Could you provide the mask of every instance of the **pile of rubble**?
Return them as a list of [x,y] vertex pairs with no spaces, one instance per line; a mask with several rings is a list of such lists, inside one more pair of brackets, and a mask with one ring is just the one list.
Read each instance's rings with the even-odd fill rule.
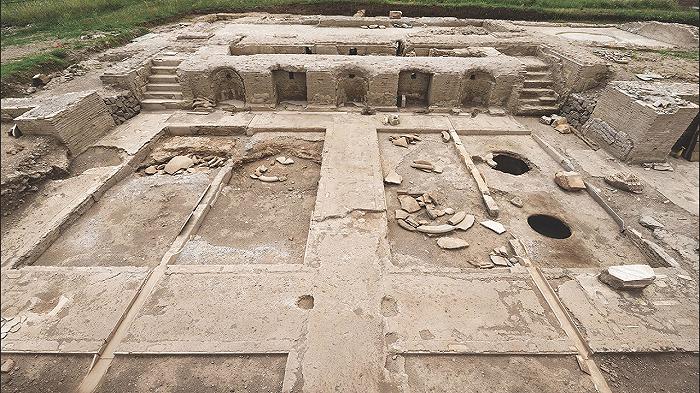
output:
[[402,134],[397,136],[395,135],[389,136],[389,139],[393,145],[401,147],[408,148],[410,144],[411,146],[422,140],[418,135],[414,134]]
[[[249,176],[253,179],[268,183],[277,182],[282,182],[287,180],[286,176],[276,176],[269,173],[270,169],[265,165],[261,165],[256,168],[256,170]],[[271,163],[272,166],[276,162],[282,165],[292,165],[295,161],[291,157],[279,156]]]
[[567,134],[572,133],[572,128],[568,121],[567,117],[554,114],[550,116],[540,116],[540,123],[551,126],[561,134]]
[[199,157],[195,154],[190,154],[188,155],[178,155],[171,158],[166,162],[150,165],[142,171],[147,175],[163,174],[178,175],[187,172],[192,172],[192,167],[205,168],[216,168],[222,166],[226,163],[227,159],[223,157],[219,157],[214,155],[210,155]]

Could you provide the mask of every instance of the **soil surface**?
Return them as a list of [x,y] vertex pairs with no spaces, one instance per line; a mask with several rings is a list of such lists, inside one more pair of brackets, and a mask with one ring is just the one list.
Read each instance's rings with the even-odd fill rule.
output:
[[117,356],[111,365],[102,385],[97,389],[97,393],[126,393],[153,392],[184,393],[243,392],[260,393],[281,392],[286,360],[285,354],[274,354],[272,355],[222,355],[182,356],[166,355],[144,356]]
[[405,365],[409,385],[412,392],[447,392],[494,393],[557,393],[564,392],[593,393],[597,391],[587,375],[581,372],[573,356],[554,356],[548,355],[526,356],[492,355],[469,355],[463,356],[441,355],[413,355],[405,357]]
[[[228,185],[224,187],[215,204],[207,215],[198,233],[185,247],[178,261],[181,264],[238,264],[251,262],[268,264],[279,263],[303,263],[304,254],[311,216],[316,198],[316,192],[320,175],[320,165],[313,161],[288,155],[295,161],[290,165],[283,165],[275,161],[276,156],[248,163],[236,169]],[[268,169],[266,176],[284,176],[286,181],[267,183],[250,177],[258,167],[265,165]]]
[[628,354],[598,354],[596,361],[613,392],[614,393],[656,393],[660,392],[687,393],[697,393],[700,389],[699,376],[699,358],[697,353],[674,353],[640,354],[630,353]]
[[9,359],[16,362],[15,368],[9,373],[1,373],[1,389],[3,393],[43,393],[47,392],[64,393],[74,392],[82,381],[90,366],[93,356],[89,355],[15,354],[2,354],[1,359],[3,363]]

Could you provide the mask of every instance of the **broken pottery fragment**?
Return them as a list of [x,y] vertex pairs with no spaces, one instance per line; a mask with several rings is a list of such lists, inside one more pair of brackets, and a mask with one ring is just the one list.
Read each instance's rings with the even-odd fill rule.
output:
[[257,177],[259,178],[257,179],[264,182],[272,182],[285,181],[286,179],[287,178],[283,176],[277,177],[279,176],[263,176],[265,175]]
[[451,136],[448,131],[442,131],[441,133],[441,137],[443,142],[449,142],[451,138]]
[[171,174],[175,174],[178,170],[186,169],[194,165],[194,161],[190,157],[184,156],[175,156],[165,165],[164,169],[166,173]]
[[399,195],[398,198],[401,205],[401,208],[409,213],[413,213],[417,212],[421,210],[421,208],[417,201],[412,197],[407,195]]
[[497,266],[502,266],[506,267],[510,266],[510,261],[506,258],[499,255],[489,255],[490,259],[493,264]]
[[637,289],[641,289],[651,284],[656,278],[654,270],[648,265],[638,264],[634,265],[623,265],[607,267],[598,277],[600,281],[616,289],[629,289],[633,290]]
[[262,165],[256,168],[256,172],[261,173],[261,174],[267,172],[268,170],[268,168],[264,165]]
[[501,223],[491,220],[488,220],[480,222],[481,225],[495,232],[500,235],[506,231],[506,228]]
[[460,249],[468,247],[470,245],[462,239],[451,237],[442,237],[437,240],[438,246],[443,249],[451,250],[456,249]]
[[455,212],[454,209],[448,207],[444,209],[444,213],[448,215],[452,215],[456,213]]
[[407,139],[405,137],[401,137],[399,138],[395,138],[391,140],[392,144],[396,146],[407,148],[409,144],[408,143]]
[[461,222],[456,225],[456,229],[462,230],[465,231],[472,227],[475,221],[475,216],[470,214],[467,214]]
[[394,169],[390,170],[386,177],[384,178],[384,182],[388,184],[400,185],[402,181],[402,178]]
[[415,228],[416,228],[421,225],[420,224],[414,217],[409,215],[404,221],[410,225]]
[[276,158],[276,161],[284,165],[290,165],[294,163],[294,161],[292,158],[283,156],[281,156]]
[[568,191],[577,191],[585,189],[586,187],[582,177],[578,172],[570,171],[560,171],[555,173],[555,183],[561,188]]
[[448,224],[443,224],[441,225],[422,225],[417,228],[419,232],[431,234],[439,234],[451,232],[456,227]]
[[400,227],[406,230],[411,231],[416,231],[416,228],[412,226],[405,221],[401,219],[398,219],[397,222]]
[[2,364],[0,370],[3,373],[8,373],[15,369],[16,362],[12,359],[7,359],[6,361],[2,362]]
[[409,217],[409,213],[401,209],[397,209],[399,210],[395,210],[395,218],[397,219],[401,219],[403,220]]
[[462,222],[465,218],[466,216],[466,212],[462,211],[460,211],[456,213],[449,219],[448,220],[448,224],[453,225],[457,225]]
[[147,175],[152,175],[157,173],[158,171],[157,167],[152,165],[148,167],[143,172]]
[[511,198],[509,202],[513,205],[519,208],[522,208],[524,204],[521,198],[520,198],[516,196],[516,197]]

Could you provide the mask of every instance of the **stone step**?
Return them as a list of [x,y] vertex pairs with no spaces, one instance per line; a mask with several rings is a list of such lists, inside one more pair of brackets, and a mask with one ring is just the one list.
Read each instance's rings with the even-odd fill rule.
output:
[[146,85],[146,91],[151,91],[180,92],[181,90],[181,85],[177,83],[150,83]]
[[551,80],[551,73],[548,71],[527,71],[525,75],[525,79],[530,80]]
[[546,105],[556,105],[557,101],[557,98],[554,96],[540,96],[538,99],[541,104]]
[[145,95],[144,93],[145,98],[150,99],[150,98],[155,99],[169,99],[182,100],[183,96],[182,92],[170,91],[146,91]]
[[177,66],[152,66],[151,68],[151,72],[152,74],[165,75],[176,75],[177,70]]
[[182,61],[182,59],[178,58],[165,57],[163,58],[158,58],[152,59],[152,64],[155,66],[170,66],[175,67],[179,65]]
[[543,97],[555,97],[556,95],[555,91],[551,89],[547,88],[524,88],[520,90],[520,97],[524,98]]
[[141,101],[141,106],[142,110],[148,111],[153,110],[178,109],[182,109],[186,107],[186,101],[182,100],[166,99],[160,99],[148,98]]
[[544,73],[549,74],[548,69],[549,71],[549,66],[546,64],[525,64],[525,68],[528,73],[528,74],[533,73]]
[[525,102],[524,103],[522,99],[518,108],[518,115],[550,115],[558,112],[559,108],[555,105],[544,105],[540,104],[538,100],[533,102]]
[[526,88],[547,88],[552,86],[554,81],[550,80],[538,80],[526,79],[524,82],[523,87]]
[[160,84],[176,84],[178,83],[178,79],[176,75],[163,75],[153,74],[148,77],[149,83]]

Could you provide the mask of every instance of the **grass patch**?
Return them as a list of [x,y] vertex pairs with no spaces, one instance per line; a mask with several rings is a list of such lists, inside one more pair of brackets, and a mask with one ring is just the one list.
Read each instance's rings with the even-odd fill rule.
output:
[[686,60],[700,61],[700,54],[697,50],[688,51],[666,50],[657,50],[653,51],[663,56],[668,57],[673,57]]
[[48,52],[30,56],[4,64],[0,68],[0,79],[4,79],[10,77],[24,77],[29,78],[34,75],[37,69],[56,70],[64,68],[69,65],[67,51],[64,49],[54,49]]

